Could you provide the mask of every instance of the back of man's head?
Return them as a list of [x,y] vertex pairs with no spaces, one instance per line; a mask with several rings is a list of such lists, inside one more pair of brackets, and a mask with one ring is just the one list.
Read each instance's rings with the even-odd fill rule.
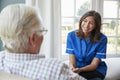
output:
[[29,36],[31,35],[32,31],[34,31],[41,28],[42,26],[42,24],[40,16],[38,14],[37,10],[35,8],[28,6],[27,6],[23,4],[12,4],[14,5],[9,5],[2,10],[0,16],[0,35],[1,39],[3,42],[3,44],[5,48],[6,49],[10,52],[24,52],[24,51],[27,47],[28,39],[29,41]]

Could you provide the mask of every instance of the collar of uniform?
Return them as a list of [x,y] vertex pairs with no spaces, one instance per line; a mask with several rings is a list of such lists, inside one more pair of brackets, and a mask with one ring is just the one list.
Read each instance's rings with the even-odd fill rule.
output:
[[6,50],[5,55],[5,60],[15,62],[21,62],[26,61],[35,60],[40,58],[40,55],[39,54],[35,54],[25,53],[8,53]]

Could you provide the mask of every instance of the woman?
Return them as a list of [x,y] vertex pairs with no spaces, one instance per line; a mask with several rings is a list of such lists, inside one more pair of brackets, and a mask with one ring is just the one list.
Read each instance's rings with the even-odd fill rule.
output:
[[91,10],[93,11],[89,11],[82,16],[79,22],[79,29],[68,33],[67,40],[67,44],[66,53],[70,54],[69,55],[70,63],[70,68],[73,72],[77,73],[82,76],[89,80],[93,79],[97,80],[96,79],[102,80],[104,79],[106,74],[107,68],[106,64],[100,59],[105,58],[106,58],[106,51],[107,41],[107,37],[103,34],[101,32],[101,17],[99,13],[95,11]]

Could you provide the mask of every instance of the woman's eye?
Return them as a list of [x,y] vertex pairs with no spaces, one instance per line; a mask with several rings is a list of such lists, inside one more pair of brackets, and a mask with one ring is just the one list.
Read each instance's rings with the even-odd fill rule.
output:
[[87,22],[87,20],[83,20],[83,22]]
[[93,23],[89,23],[92,25],[93,25]]
[[92,25],[94,25],[94,23],[92,22],[89,23]]

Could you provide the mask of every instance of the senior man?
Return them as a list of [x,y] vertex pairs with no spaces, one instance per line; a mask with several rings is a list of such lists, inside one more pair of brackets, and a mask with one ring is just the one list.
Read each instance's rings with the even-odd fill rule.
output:
[[29,78],[33,80],[85,80],[85,79],[77,74],[73,73],[68,67],[68,66],[61,61],[57,59],[46,59],[40,58],[39,53],[42,42],[43,42],[44,34],[47,30],[44,28],[43,29],[42,20],[38,12],[35,8],[21,4],[12,4],[14,5],[9,5],[2,10],[0,14],[0,36],[3,43],[3,45],[5,49],[4,51],[0,52],[0,71],[3,71],[12,74],[18,75],[24,77]]

